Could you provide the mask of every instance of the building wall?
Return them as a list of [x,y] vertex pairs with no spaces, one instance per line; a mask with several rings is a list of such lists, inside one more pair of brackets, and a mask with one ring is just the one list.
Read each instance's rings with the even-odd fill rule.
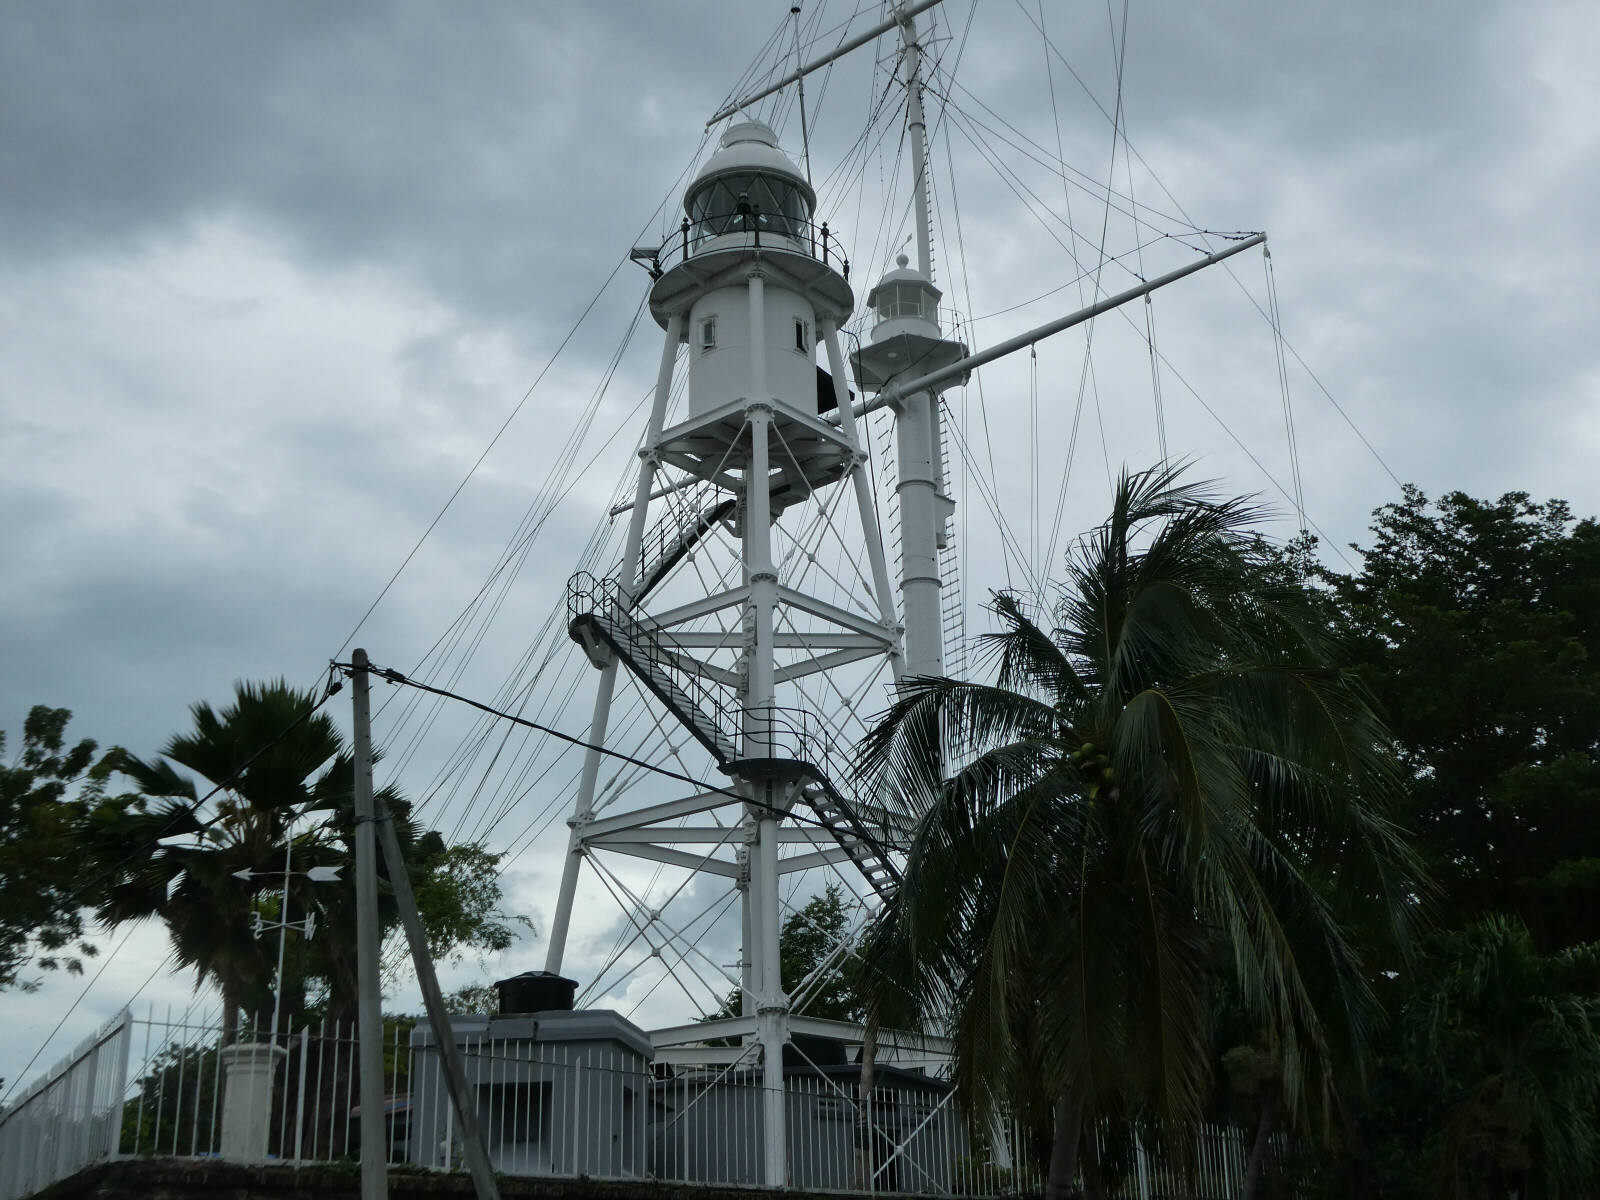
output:
[[[618,1037],[569,1038],[572,1033],[605,1034],[605,1024],[540,1019],[533,1021],[460,1022],[456,1030],[469,1085],[478,1094],[478,1119],[495,1169],[508,1173],[596,1174],[612,1177],[639,1176],[647,1163],[645,1116],[649,1060],[626,1028]],[[439,1168],[460,1165],[462,1153],[436,1047],[426,1029],[413,1034],[412,1111],[408,1160],[418,1165]],[[602,1014],[623,1025],[621,1018]]]

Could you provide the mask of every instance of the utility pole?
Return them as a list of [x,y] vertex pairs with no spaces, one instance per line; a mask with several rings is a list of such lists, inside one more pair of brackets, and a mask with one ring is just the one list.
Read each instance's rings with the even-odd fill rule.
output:
[[[356,807],[360,1014],[362,1137],[362,1200],[386,1200],[387,1178],[382,1133],[381,1025],[378,1006],[378,932],[374,832],[378,828],[385,862],[436,1044],[477,1200],[501,1200],[477,1117],[477,1099],[468,1087],[463,1060],[450,1025],[391,814],[378,806],[373,793],[369,687],[370,661],[363,648],[352,651],[355,734],[355,803]],[[379,1115],[377,1122],[366,1119],[369,1112]]]
[[354,792],[356,859],[358,1002],[361,1186],[361,1200],[387,1200],[387,1167],[379,978],[380,930],[377,895],[370,715],[369,660],[364,649],[357,648],[352,655],[354,748]]

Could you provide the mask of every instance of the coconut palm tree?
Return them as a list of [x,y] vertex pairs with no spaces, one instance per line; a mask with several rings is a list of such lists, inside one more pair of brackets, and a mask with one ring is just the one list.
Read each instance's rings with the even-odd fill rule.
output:
[[1052,624],[1007,592],[991,602],[1000,629],[985,639],[997,683],[911,679],[863,744],[858,769],[866,781],[920,817],[901,886],[869,933],[879,1003],[897,1004],[905,984],[925,1012],[941,1014],[955,1040],[957,1085],[979,1121],[1003,1105],[1053,1131],[1046,1195],[1065,1196],[1078,1172],[1083,1131],[1099,1115],[1137,1113],[1183,1154],[1209,1085],[1211,1011],[1217,985],[1231,981],[1278,1051],[1290,1112],[1327,1111],[1336,1057],[1359,1051],[1378,1012],[1357,951],[1327,901],[1328,888],[1359,889],[1382,907],[1392,928],[1402,935],[1418,894],[1412,857],[1385,816],[1394,785],[1382,730],[1355,681],[1337,667],[1318,603],[1252,530],[1262,512],[1244,498],[1223,498],[1168,466],[1120,478],[1109,519],[1073,546]]

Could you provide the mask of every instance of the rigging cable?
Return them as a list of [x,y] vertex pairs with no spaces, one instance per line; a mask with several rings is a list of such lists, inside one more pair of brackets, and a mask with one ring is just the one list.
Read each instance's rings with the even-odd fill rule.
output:
[[[812,184],[809,144],[809,130],[805,102],[804,77],[802,73],[796,80],[802,139],[803,161],[806,179],[808,186]],[[797,3],[790,7],[793,19],[794,47],[797,73],[802,67],[800,37],[800,18],[801,6]]]
[[1291,478],[1300,532],[1306,533],[1306,521],[1301,470],[1286,361],[1272,257],[1269,247],[1263,243],[1263,263],[1282,405],[1291,469]]
[[[1151,377],[1151,388],[1160,461],[1164,464],[1169,460],[1169,452],[1159,365],[1156,348],[1155,320],[1153,310],[1153,295],[1147,293],[1144,298],[1146,341]],[[1139,209],[1135,198],[1132,156],[1126,129],[1126,119],[1124,114],[1122,130],[1123,159],[1137,255],[1138,273],[1141,278],[1146,276]],[[1120,78],[1127,45],[1128,1],[1124,0],[1122,17],[1121,46],[1118,52]],[[1112,35],[1114,50],[1117,45],[1116,31],[1113,23]],[[1110,0],[1108,0],[1108,21],[1111,17]]]
[[[1288,353],[1305,372],[1317,388],[1397,487],[1404,487],[1403,482],[1341,404],[1290,342],[1284,338],[1284,346]],[[1125,146],[1177,210],[1184,222],[1204,239],[1208,232],[1194,225],[1186,210],[1164,181],[1129,141]],[[1110,121],[1111,116],[1061,52],[1046,38],[1047,43],[1095,106]],[[1268,315],[1233,269],[1232,264],[1219,264],[1262,317],[1270,321]],[[1014,0],[1031,24],[1033,19],[1020,0]]]

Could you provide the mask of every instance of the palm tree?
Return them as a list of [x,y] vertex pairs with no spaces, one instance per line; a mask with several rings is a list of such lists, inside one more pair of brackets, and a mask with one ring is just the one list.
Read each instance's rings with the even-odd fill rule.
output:
[[950,1024],[963,1100],[980,1121],[1003,1104],[1053,1131],[1046,1195],[1065,1196],[1079,1170],[1081,1134],[1098,1115],[1137,1113],[1183,1155],[1209,1085],[1211,1011],[1217,985],[1229,980],[1277,1049],[1290,1113],[1327,1112],[1336,1057],[1359,1052],[1378,1012],[1357,951],[1325,898],[1330,886],[1372,896],[1402,935],[1418,894],[1412,857],[1385,816],[1394,786],[1383,731],[1354,680],[1335,666],[1319,603],[1251,530],[1261,511],[1164,467],[1120,478],[1109,520],[1074,545],[1051,628],[1012,593],[992,599],[1001,628],[985,640],[999,677],[994,685],[927,677],[908,681],[861,748],[861,775],[920,818],[900,887],[869,933],[878,1003],[893,1004],[900,985]]
[[[125,796],[101,806],[92,823],[100,860],[116,863],[98,915],[110,925],[157,916],[168,926],[178,962],[217,984],[222,993],[224,1041],[233,1041],[241,1006],[259,1026],[272,1012],[275,940],[256,940],[251,931],[253,913],[279,895],[286,837],[293,836],[295,869],[347,865],[354,855],[354,762],[334,721],[316,708],[316,697],[279,681],[265,684],[237,683],[234,702],[219,712],[203,701],[191,706],[194,730],[171,739],[154,762],[123,753],[118,767],[136,783],[139,796],[130,808]],[[419,836],[407,802],[394,787],[384,787],[374,797],[387,810],[424,906],[423,918],[437,955],[464,945],[502,951],[516,935],[498,911],[499,886],[452,884],[451,871],[492,872],[498,860],[473,844],[448,847],[435,831]],[[298,874],[290,882],[290,905],[296,915],[315,912],[319,934],[289,960],[285,1017],[293,1016],[295,994],[311,975],[326,984],[326,1016],[336,1024],[354,1021],[356,1009],[356,906],[353,870],[334,884],[310,885]],[[385,930],[399,921],[385,865],[379,862],[379,920]],[[199,806],[195,776],[222,790],[210,806]],[[240,869],[269,872],[255,879],[239,879]]]
[[[349,763],[338,728],[328,715],[313,711],[315,698],[280,681],[266,684],[238,683],[234,702],[219,712],[203,701],[191,706],[194,730],[172,738],[153,762],[124,754],[119,768],[135,782],[140,794],[132,808],[107,805],[92,824],[102,860],[116,863],[98,916],[109,925],[158,916],[167,926],[179,964],[216,983],[222,991],[224,1042],[234,1040],[241,1005],[258,1021],[271,1010],[271,963],[265,948],[250,932],[257,893],[280,886],[270,879],[240,879],[233,873],[242,869],[275,870],[281,865],[284,841],[296,819],[310,811],[335,807],[338,774],[349,775]],[[200,806],[194,778],[175,769],[174,763],[222,790],[207,814]]]

